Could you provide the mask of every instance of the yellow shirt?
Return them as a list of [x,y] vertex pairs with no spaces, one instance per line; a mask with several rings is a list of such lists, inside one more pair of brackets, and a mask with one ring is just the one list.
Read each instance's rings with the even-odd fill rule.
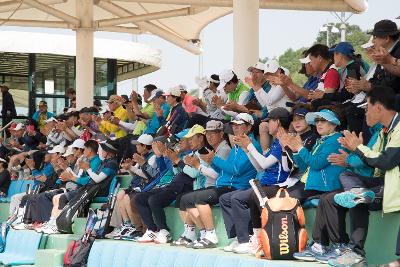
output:
[[[126,136],[127,132],[123,130],[117,125],[105,120],[102,120],[99,129],[102,133],[108,136],[112,133],[114,133],[116,138],[120,138]],[[114,112],[114,116],[118,118],[123,121],[127,121],[128,115],[127,117],[127,112],[123,107],[121,104]]]

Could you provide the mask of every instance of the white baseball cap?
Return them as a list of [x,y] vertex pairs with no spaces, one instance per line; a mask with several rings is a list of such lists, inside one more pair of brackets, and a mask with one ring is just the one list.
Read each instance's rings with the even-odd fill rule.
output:
[[180,97],[181,95],[181,88],[177,86],[178,87],[174,87],[170,88],[169,92],[162,94],[165,96],[171,96]]
[[25,128],[25,125],[22,123],[16,123],[18,124],[13,124],[10,126],[10,130],[14,130],[16,131],[21,130]]
[[163,95],[163,93],[162,89],[156,89],[152,91],[150,97],[149,96],[148,101],[152,101],[156,98]]
[[265,73],[275,73],[280,67],[280,66],[277,60],[272,59],[270,60],[269,60],[265,63],[264,72]]
[[152,145],[153,141],[153,137],[150,135],[146,134],[142,134],[142,136],[141,134],[137,140],[134,140],[130,143],[135,145],[137,144],[150,145]]
[[67,157],[74,154],[73,148],[70,146],[68,146],[65,152],[62,156],[63,157]]
[[373,36],[371,36],[368,42],[360,46],[364,49],[367,49],[373,47],[374,45],[372,41],[373,41]]
[[72,148],[77,148],[84,149],[84,147],[85,141],[82,139],[77,139],[69,146]]
[[311,62],[310,56],[309,53],[306,57],[302,58],[299,59],[299,61],[303,64],[307,64]]
[[253,125],[254,125],[254,120],[252,116],[250,114],[246,113],[239,113],[231,122],[235,124],[242,124],[247,123]]
[[265,64],[261,62],[258,62],[248,68],[247,71],[251,72],[253,69],[257,69],[260,70],[264,72],[265,66]]
[[52,117],[50,118],[45,121],[47,123],[52,122],[55,121],[53,122],[58,122],[58,120],[54,117]]
[[229,69],[222,71],[219,75],[220,83],[218,87],[219,90],[222,90],[229,81],[231,81],[234,76],[234,74],[233,70]]
[[65,149],[64,146],[60,145],[57,145],[53,147],[54,148],[50,150],[46,153],[53,154],[58,153],[62,154],[65,153]]

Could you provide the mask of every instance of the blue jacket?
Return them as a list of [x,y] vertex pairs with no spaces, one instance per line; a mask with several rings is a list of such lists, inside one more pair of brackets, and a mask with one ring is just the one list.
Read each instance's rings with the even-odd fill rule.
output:
[[[338,142],[338,138],[342,136],[341,133],[333,133],[333,134],[319,138],[310,153],[304,146],[299,152],[294,154],[294,159],[297,165],[302,171],[306,171],[307,179],[305,186],[305,190],[315,190],[327,192],[339,189],[341,186],[339,179],[339,175],[344,171],[344,168],[339,166],[333,165],[328,162],[328,156],[333,153],[337,153],[341,147],[340,143]],[[308,169],[308,176],[307,174]]]
[[154,112],[152,118],[148,120],[146,126],[147,126],[145,131],[144,132],[144,133],[154,135],[160,127],[163,123],[164,124],[167,117],[169,113],[170,109],[169,105],[165,102],[161,104],[161,108],[163,111],[163,116],[158,118],[156,112]]
[[[250,179],[256,178],[257,174],[256,170],[241,147],[234,145],[227,159],[225,160],[217,156],[215,156],[212,162],[212,166],[219,175],[216,181],[216,187],[232,186],[236,189],[246,189],[250,187],[249,182]],[[257,141],[252,134],[249,136],[253,144],[260,153],[262,150],[260,145]]]
[[[374,168],[372,167],[371,167],[361,160],[361,159],[358,155],[354,153],[350,153],[348,156],[346,161],[349,166],[348,170],[365,177],[372,177],[374,172]],[[380,123],[370,128],[372,135],[367,145],[371,150],[373,146],[377,141],[380,131],[383,127]]]

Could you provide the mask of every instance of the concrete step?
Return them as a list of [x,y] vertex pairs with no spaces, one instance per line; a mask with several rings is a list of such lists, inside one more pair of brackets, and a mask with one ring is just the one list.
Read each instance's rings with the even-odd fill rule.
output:
[[45,248],[48,249],[53,249],[66,251],[71,241],[79,239],[80,237],[79,235],[71,234],[56,234],[54,235],[49,235],[47,236],[47,240]]
[[65,250],[53,249],[41,249],[36,252],[36,257],[35,266],[40,267],[59,267],[63,266],[63,260],[65,252]]

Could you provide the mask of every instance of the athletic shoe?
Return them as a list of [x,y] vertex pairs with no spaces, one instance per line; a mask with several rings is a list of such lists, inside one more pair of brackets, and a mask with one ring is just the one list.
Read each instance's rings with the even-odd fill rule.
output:
[[43,232],[44,229],[47,228],[50,223],[50,221],[44,223],[39,227],[34,227],[34,230],[39,233]]
[[375,194],[373,191],[365,189],[366,188],[354,188],[349,191],[343,192],[335,195],[334,197],[334,201],[339,205],[346,208],[352,208],[359,204],[364,203],[371,203],[373,202],[375,198]]
[[44,228],[42,232],[45,234],[50,234],[48,235],[55,234],[60,234],[60,233],[56,225],[49,225],[48,227]]
[[153,241],[157,244],[163,244],[170,243],[172,240],[172,238],[169,232],[170,231],[164,230],[166,229],[161,229],[158,233],[156,239]]
[[232,238],[229,245],[224,247],[223,250],[226,252],[232,252],[235,247],[239,245],[238,240],[237,242],[237,238]]
[[122,238],[122,240],[133,241],[137,241],[137,239],[143,236],[143,232],[140,230],[136,230],[134,231],[129,233],[129,235],[124,235]]
[[262,246],[260,242],[258,237],[254,235],[252,235],[249,242],[250,244],[249,249],[249,253],[252,255],[256,255],[256,253],[262,249]]
[[115,240],[120,240],[124,238],[122,237],[126,237],[130,236],[130,234],[136,230],[133,226],[129,225],[131,226],[125,226],[123,230],[119,233],[119,235],[114,237]]
[[11,227],[15,230],[25,230],[29,229],[29,225],[28,224],[24,224],[22,221],[21,223],[17,224]]
[[232,251],[235,253],[240,254],[248,254],[250,250],[250,246],[249,242],[245,242],[247,243],[240,243],[235,247],[234,247]]
[[338,267],[351,266],[355,265],[360,266],[367,266],[366,261],[364,257],[356,253],[348,247],[343,253],[342,255],[335,259],[328,260],[328,264],[331,266]]
[[17,217],[11,225],[13,228],[18,225],[22,223],[23,223],[23,215],[17,215]]
[[199,241],[195,241],[192,246],[193,249],[202,249],[213,248],[217,247],[217,245],[218,243],[213,242],[205,237],[205,238],[200,239]]
[[315,257],[316,261],[320,262],[321,263],[327,264],[329,260],[335,259],[341,256],[348,248],[347,244],[333,244],[330,249],[325,253],[321,255],[318,255]]
[[316,245],[316,243],[312,243],[314,244],[307,246],[305,250],[301,252],[294,253],[293,256],[296,259],[304,261],[316,261],[316,257],[319,256],[323,255],[326,252],[325,249],[321,248],[321,247]]
[[185,247],[189,244],[193,242],[194,241],[184,236],[182,236],[180,237],[176,240],[171,243],[171,246],[185,246]]
[[113,239],[115,235],[119,232],[120,232],[120,227],[115,227],[112,232],[109,233],[105,235],[105,238],[108,239]]
[[157,237],[157,233],[152,231],[148,229],[147,229],[145,233],[139,238],[138,237],[137,242],[141,243],[145,243],[154,242],[154,241]]

